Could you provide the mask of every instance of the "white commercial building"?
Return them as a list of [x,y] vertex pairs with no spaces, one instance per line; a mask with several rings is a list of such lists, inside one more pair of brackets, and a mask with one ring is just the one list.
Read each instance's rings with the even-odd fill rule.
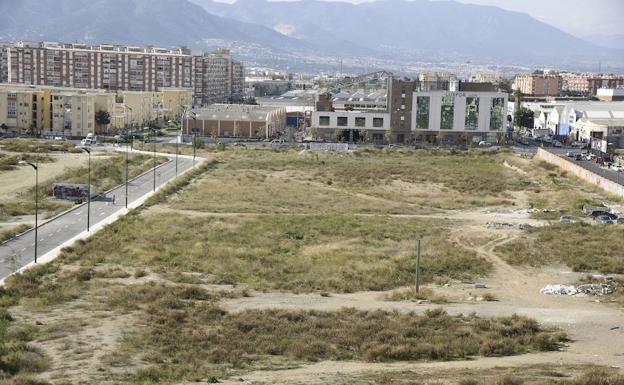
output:
[[412,132],[437,133],[445,132],[454,133],[479,133],[489,137],[505,132],[507,109],[507,94],[498,92],[464,92],[431,91],[427,92],[415,92],[413,97],[412,120]]
[[380,141],[384,140],[384,135],[386,131],[390,130],[390,113],[357,111],[338,111],[334,112],[316,111],[312,115],[312,127],[318,128],[318,137],[337,139],[332,137],[338,132],[344,133],[343,136],[351,141],[356,141],[364,135],[368,135],[370,141]]

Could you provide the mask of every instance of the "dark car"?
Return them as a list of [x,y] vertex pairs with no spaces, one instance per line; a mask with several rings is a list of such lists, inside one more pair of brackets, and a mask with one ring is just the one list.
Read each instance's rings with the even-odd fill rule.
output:
[[607,217],[611,220],[614,220],[618,218],[618,216],[614,214],[607,211],[595,210],[596,211],[592,211],[591,216],[595,219],[599,218],[600,217]]
[[624,216],[618,218],[616,223],[619,224],[624,224]]
[[577,154],[574,156],[574,160],[577,161],[582,161],[583,159],[582,155],[581,154]]

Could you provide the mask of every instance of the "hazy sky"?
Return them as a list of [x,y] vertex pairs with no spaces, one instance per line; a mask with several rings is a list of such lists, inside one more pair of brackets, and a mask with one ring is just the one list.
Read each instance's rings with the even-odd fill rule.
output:
[[[508,10],[527,13],[535,18],[579,37],[601,34],[609,35],[624,34],[624,0],[454,0],[460,2],[487,5],[494,5]],[[325,0],[329,1],[346,1],[356,3],[372,0]],[[226,2],[232,2],[235,0],[216,0]]]
[[624,34],[624,0],[459,0],[459,2],[497,6],[509,10],[527,13],[539,20],[552,25],[577,36],[582,37],[597,34]]

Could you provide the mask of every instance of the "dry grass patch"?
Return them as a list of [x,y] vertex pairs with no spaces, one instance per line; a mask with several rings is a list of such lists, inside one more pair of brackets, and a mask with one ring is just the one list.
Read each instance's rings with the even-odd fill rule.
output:
[[[525,171],[533,183],[528,189],[530,203],[537,211],[532,214],[533,218],[540,219],[558,220],[561,215],[584,216],[582,209],[584,205],[601,205],[606,202],[616,199],[597,187],[592,185],[545,161],[535,158],[531,160],[521,159],[517,157],[507,156],[507,162]],[[542,209],[550,210],[544,213]]]
[[128,338],[126,348],[145,353],[143,359],[152,365],[131,378],[136,382],[205,381],[211,378],[219,378],[233,373],[229,368],[236,370],[265,369],[273,365],[273,361],[297,363],[324,360],[362,360],[371,362],[462,359],[472,356],[500,356],[558,349],[566,337],[561,333],[543,329],[534,321],[518,316],[493,319],[482,319],[475,316],[451,316],[440,309],[429,311],[424,315],[379,311],[370,312],[345,309],[334,312],[310,311],[256,310],[227,314],[209,301],[190,301],[170,295],[166,295],[146,304],[146,329]]
[[537,266],[559,262],[566,264],[575,271],[599,271],[605,273],[624,273],[624,231],[621,226],[598,226],[581,223],[573,224],[557,224],[549,226],[530,229],[517,239],[497,247],[495,251],[510,263],[519,265],[523,264]]
[[67,255],[68,261],[78,261],[86,267],[104,263],[135,267],[143,266],[160,273],[187,272],[202,273],[218,284],[247,284],[256,289],[281,289],[303,292],[317,291],[350,292],[365,290],[386,290],[411,284],[415,273],[414,239],[419,236],[423,241],[422,276],[424,282],[430,282],[439,277],[468,280],[488,273],[492,265],[474,252],[448,241],[448,221],[427,219],[374,217],[358,217],[338,215],[312,216],[190,217],[156,214],[146,217],[131,215],[106,228],[82,245],[78,245]]

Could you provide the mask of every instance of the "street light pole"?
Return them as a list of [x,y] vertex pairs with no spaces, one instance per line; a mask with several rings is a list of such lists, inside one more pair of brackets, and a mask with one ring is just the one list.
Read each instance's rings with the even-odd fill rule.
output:
[[34,251],[34,263],[37,263],[37,259],[38,255],[37,251],[38,241],[38,165],[25,161],[20,161],[19,164],[26,165],[30,165],[35,171],[36,176],[35,193],[35,225],[34,232],[35,236]]
[[194,131],[193,142],[193,168],[195,165],[196,155],[196,151],[197,131]]
[[153,156],[153,190],[155,193],[156,185],[156,161],[155,142],[155,130],[151,128],[150,133],[150,139],[152,140]]
[[177,136],[176,134],[176,150],[175,163],[176,177],[178,174],[178,162],[179,144],[180,138],[182,134],[184,122],[184,119],[187,113],[187,111],[186,107],[182,107],[182,114],[180,120],[180,130],[178,134]]
[[90,212],[91,190],[91,183],[90,168],[91,150],[85,147],[81,147],[81,151],[82,150],[89,154],[88,155],[88,199],[87,204],[88,202],[87,209],[87,230],[89,233],[90,229]]
[[126,159],[125,176],[125,207],[127,210],[128,206],[128,187],[129,171],[128,167],[129,157],[129,153],[130,147],[129,143],[127,143],[126,148],[126,154],[125,161]]

